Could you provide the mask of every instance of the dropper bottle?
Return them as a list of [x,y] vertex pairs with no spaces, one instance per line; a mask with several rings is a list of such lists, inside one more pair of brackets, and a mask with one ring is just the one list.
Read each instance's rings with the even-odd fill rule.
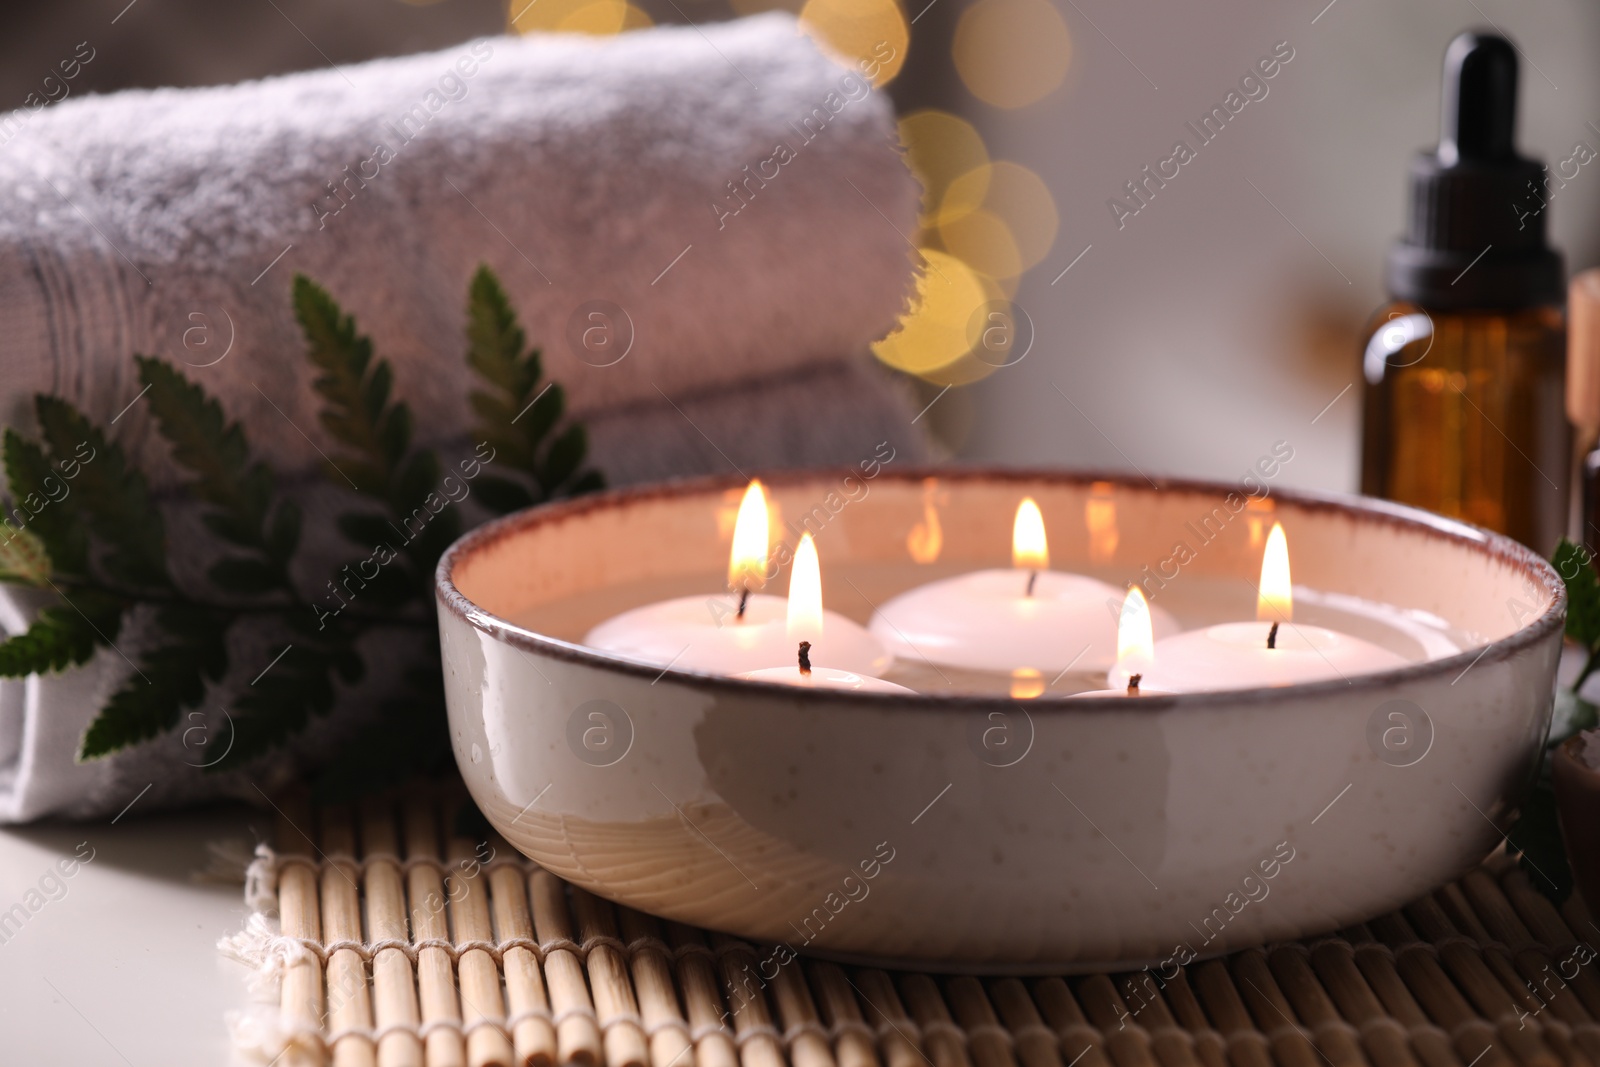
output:
[[1420,152],[1411,169],[1408,232],[1389,252],[1385,281],[1391,299],[1368,324],[1364,349],[1363,491],[1499,530],[1548,555],[1566,531],[1572,454],[1563,403],[1565,357],[1562,260],[1546,241],[1544,212],[1528,212],[1530,190],[1542,191],[1543,167],[1517,153],[1514,142],[1518,63],[1512,43],[1495,33],[1467,32],[1453,39],[1445,55],[1441,134],[1436,150]]

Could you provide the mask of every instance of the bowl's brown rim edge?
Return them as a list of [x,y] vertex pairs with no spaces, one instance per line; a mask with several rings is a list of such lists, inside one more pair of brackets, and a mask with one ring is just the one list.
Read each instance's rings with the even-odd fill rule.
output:
[[[1092,697],[1054,696],[1025,699],[967,693],[919,692],[913,695],[818,689],[805,692],[806,702],[840,703],[875,708],[960,705],[977,709],[1022,707],[1049,712],[1162,711],[1176,706],[1198,708],[1281,701],[1291,690],[1296,696],[1315,697],[1365,691],[1380,695],[1406,683],[1426,681],[1480,664],[1500,662],[1564,629],[1567,604],[1566,588],[1552,565],[1531,549],[1502,534],[1410,506],[1371,497],[1309,490],[1275,489],[1270,496],[1307,510],[1329,510],[1359,518],[1376,519],[1479,549],[1502,562],[1522,570],[1529,580],[1551,594],[1551,602],[1537,618],[1505,638],[1446,657],[1350,678],[1294,685],[1149,696],[1132,702],[1117,696]],[[494,519],[465,533],[442,554],[435,572],[435,595],[440,607],[468,625],[514,647],[597,669],[749,696],[797,695],[795,690],[771,683],[649,665],[528,630],[477,606],[458,590],[451,577],[458,560],[533,526],[663,497],[741,489],[749,479],[741,473],[673,479],[618,488],[535,506]],[[874,478],[913,483],[932,478],[960,481],[1039,482],[1079,485],[1108,483],[1140,492],[1174,491],[1223,497],[1242,488],[1226,482],[1073,469],[953,465],[880,471]],[[814,467],[755,472],[755,477],[772,486],[813,482],[825,477],[857,473],[852,467]]]

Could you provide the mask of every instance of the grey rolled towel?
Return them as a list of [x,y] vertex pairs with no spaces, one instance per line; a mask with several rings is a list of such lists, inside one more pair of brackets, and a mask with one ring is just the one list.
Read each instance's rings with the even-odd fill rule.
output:
[[[591,462],[616,482],[742,467],[854,462],[888,439],[906,462],[927,454],[905,395],[865,354],[867,343],[891,330],[908,297],[917,189],[895,146],[891,106],[861,74],[821,54],[783,15],[708,26],[653,29],[602,41],[578,36],[481,39],[445,51],[211,89],[123,92],[0,117],[0,319],[7,329],[0,417],[27,428],[33,392],[62,394],[105,423],[165,488],[177,478],[139,398],[134,353],[166,356],[246,424],[255,449],[292,477],[315,471],[327,450],[288,290],[296,271],[329,289],[394,367],[397,395],[411,402],[418,445],[459,445],[469,428],[463,330],[466,283],[480,262],[499,273],[551,377],[592,430]],[[164,738],[93,764],[72,762],[81,732],[130,667],[105,649],[87,666],[60,676],[0,684],[0,821],[114,812],[149,783],[149,806],[219,793],[254,794],[242,776],[195,774],[196,750]],[[269,772],[290,774],[357,721],[372,703],[357,691]],[[246,634],[231,658],[246,682],[271,650]],[[349,557],[332,539],[311,545],[306,580]],[[36,604],[12,594],[0,613],[8,632],[24,624]],[[193,526],[180,515],[171,523],[175,539]]]

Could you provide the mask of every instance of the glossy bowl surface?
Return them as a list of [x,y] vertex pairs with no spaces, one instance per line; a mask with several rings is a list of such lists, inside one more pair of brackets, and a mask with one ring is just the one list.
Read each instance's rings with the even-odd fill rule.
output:
[[1042,471],[897,471],[877,463],[859,470],[765,476],[790,546],[804,527],[817,535],[829,607],[865,622],[881,599],[932,578],[1007,563],[1012,512],[1023,495],[1036,497],[1047,520],[1053,567],[1146,586],[1156,604],[1202,606],[1212,620],[1252,617],[1261,538],[1272,520],[1287,528],[1297,589],[1322,591],[1321,605],[1393,604],[1425,630],[1448,629],[1460,647],[1386,672],[1293,687],[1152,697],[1067,699],[1049,678],[1009,694],[977,692],[921,664],[916,695],[802,691],[633,663],[576,644],[594,622],[649,598],[720,589],[742,478],[710,479],[616,491],[519,513],[470,532],[440,560],[437,592],[453,751],[476,802],[508,842],[573,884],[643,911],[804,952],[974,970],[1076,970],[1177,964],[1224,951],[1334,929],[1393,909],[1463,872],[1497,845],[1534,768],[1548,724],[1566,604],[1559,576],[1537,555],[1499,535],[1386,502],[1275,491],[1251,503],[1248,487]]

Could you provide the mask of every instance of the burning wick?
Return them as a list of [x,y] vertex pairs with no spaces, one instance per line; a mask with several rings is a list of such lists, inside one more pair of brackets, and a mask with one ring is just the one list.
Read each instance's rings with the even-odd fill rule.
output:
[[1042,515],[1036,502],[1031,497],[1025,499],[1019,504],[1013,526],[1012,564],[1014,568],[1029,572],[1024,596],[1032,597],[1039,572],[1049,568],[1048,545]]
[[739,596],[736,620],[742,622],[745,616],[752,587],[759,589],[764,585],[766,578],[765,566],[769,545],[768,515],[766,498],[761,482],[752,479],[743,495],[735,522],[728,574],[728,589],[738,589]]
[[1274,650],[1276,646],[1276,640],[1279,628],[1279,623],[1274,621],[1271,626],[1266,641],[1266,647],[1270,650]]
[[1130,674],[1128,681],[1127,690],[1128,696],[1135,696],[1139,694],[1139,688],[1142,677],[1141,673]]
[[810,641],[800,641],[798,648],[798,664],[800,673],[805,676],[809,676],[812,671],[812,667],[809,654],[811,646]]

